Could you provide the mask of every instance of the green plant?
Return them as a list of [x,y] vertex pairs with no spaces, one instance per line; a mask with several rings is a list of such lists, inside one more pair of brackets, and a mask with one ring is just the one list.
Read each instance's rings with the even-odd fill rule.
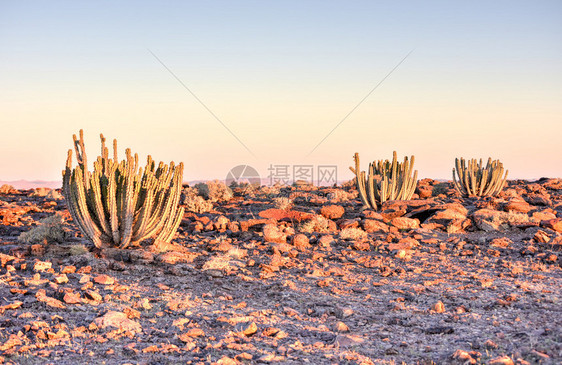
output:
[[[505,185],[508,173],[507,169],[504,176],[504,171],[503,164],[498,160],[493,160],[489,158],[485,167],[482,164],[482,159],[478,161],[475,159],[468,160],[468,166],[463,158],[455,158],[456,169],[453,167],[453,180],[455,188],[465,197],[474,197],[495,196],[499,194]],[[455,176],[455,170],[458,178]]]
[[130,149],[126,149],[126,159],[118,163],[117,150],[117,140],[113,141],[114,158],[109,158],[104,136],[100,135],[102,147],[101,154],[94,163],[93,173],[88,171],[82,130],[80,130],[80,139],[73,135],[78,166],[72,169],[72,150],[68,151],[66,168],[63,172],[63,193],[73,219],[83,234],[97,247],[114,247],[125,248],[130,245],[137,245],[144,240],[153,239],[152,243],[159,242],[170,242],[177,229],[183,216],[184,208],[177,208],[182,186],[183,162],[176,166],[171,162],[169,167],[161,161],[156,169],[155,164],[149,155],[144,170],[138,167],[138,155],[131,156]]
[[398,162],[396,151],[393,151],[393,161],[381,160],[375,161],[369,164],[368,176],[364,171],[360,171],[360,162],[358,153],[354,154],[355,168],[350,167],[350,170],[356,175],[355,179],[358,191],[364,206],[376,210],[378,206],[388,200],[409,200],[414,193],[417,183],[417,170],[412,173],[414,162],[414,155],[409,161],[406,156],[403,163]]

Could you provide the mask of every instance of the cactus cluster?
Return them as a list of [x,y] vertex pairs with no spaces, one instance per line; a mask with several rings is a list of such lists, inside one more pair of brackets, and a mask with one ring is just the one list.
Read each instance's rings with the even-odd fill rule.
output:
[[171,162],[169,166],[161,162],[155,169],[155,163],[149,155],[144,169],[138,166],[138,154],[132,156],[130,149],[126,149],[126,159],[118,163],[117,148],[117,140],[113,141],[113,159],[109,158],[108,150],[105,145],[105,137],[101,135],[101,154],[94,163],[93,173],[88,170],[82,129],[79,138],[73,135],[78,166],[72,168],[72,149],[68,151],[66,168],[63,172],[63,191],[71,216],[83,234],[98,248],[107,247],[125,248],[131,245],[137,245],[144,240],[153,239],[152,243],[157,242],[170,242],[182,219],[184,210],[178,207],[182,186],[183,162],[176,166]]
[[455,158],[456,169],[453,167],[453,181],[455,187],[463,197],[474,197],[495,196],[499,194],[505,185],[508,172],[506,169],[504,176],[504,171],[503,164],[498,160],[493,160],[489,158],[485,167],[483,167],[482,158],[478,161],[475,159],[468,160],[468,166],[463,158]]
[[406,156],[403,163],[398,162],[396,151],[393,151],[393,161],[383,160],[375,161],[369,164],[368,176],[364,171],[360,171],[360,165],[359,154],[355,153],[354,157],[355,163],[355,168],[351,167],[349,168],[356,176],[356,184],[362,201],[364,206],[374,210],[380,205],[388,200],[409,200],[414,193],[417,183],[417,170],[413,172],[414,156],[411,156],[410,161]]

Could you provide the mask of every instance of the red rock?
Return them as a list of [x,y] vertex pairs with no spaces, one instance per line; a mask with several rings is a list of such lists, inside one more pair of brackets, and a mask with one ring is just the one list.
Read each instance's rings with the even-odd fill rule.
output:
[[0,351],[4,352],[5,351],[10,349],[16,346],[18,346],[22,344],[22,342],[19,336],[14,334],[9,335],[9,339],[0,346]]
[[371,210],[365,210],[362,212],[362,216],[367,219],[373,219],[380,220],[382,221],[384,219],[382,215],[379,213],[375,211]]
[[205,336],[205,332],[200,328],[192,328],[186,332],[185,335],[190,337],[193,338],[204,336]]
[[318,243],[321,247],[328,248],[329,248],[331,243],[334,242],[334,239],[332,235],[323,235],[318,239]]
[[551,240],[550,239],[549,235],[545,232],[541,230],[540,230],[536,232],[533,238],[534,240],[535,241],[539,243],[547,243]]
[[402,208],[403,209],[387,209],[381,212],[382,217],[385,221],[389,221],[393,219],[393,218],[400,217],[404,216],[407,213],[406,209]]
[[325,206],[322,206],[320,214],[329,219],[338,219],[342,217],[345,212],[344,208],[342,206],[336,205],[329,205]]
[[451,221],[450,222],[446,228],[446,232],[450,234],[455,233],[463,233],[465,229],[471,226],[473,222],[469,219],[456,219]]
[[104,315],[95,319],[94,324],[99,328],[114,327],[121,330],[125,331],[129,331],[133,333],[138,333],[142,332],[142,328],[140,324],[133,320],[129,319],[125,313],[114,311],[109,311]]
[[560,233],[562,232],[562,218],[557,218],[555,219],[545,220],[541,221],[540,225],[543,227],[552,229]]
[[459,212],[458,210],[453,209],[449,208],[444,210],[438,211],[432,216],[430,220],[433,222],[445,221],[461,219],[463,220],[466,219],[466,213]]
[[274,219],[279,221],[282,220],[293,220],[299,222],[308,219],[312,218],[313,214],[309,213],[292,210],[287,211],[287,210],[272,208],[260,212],[259,215],[260,217],[270,219]]
[[464,362],[464,364],[476,364],[476,360],[466,351],[458,349],[455,352],[452,356],[453,359],[460,360]]
[[34,264],[34,266],[33,270],[37,272],[40,271],[45,271],[52,268],[52,262],[42,261],[37,260]]
[[501,237],[503,238],[498,238],[494,239],[490,242],[490,246],[492,247],[496,247],[505,248],[509,246],[509,245],[513,243],[513,241],[506,237]]
[[[512,214],[515,218],[515,214],[519,214],[524,215],[521,213],[507,213],[498,211],[491,209],[481,209],[474,212],[472,216],[477,227],[482,230],[489,232],[498,230],[504,226],[507,226],[509,221],[509,214]],[[528,222],[529,217],[525,215]]]
[[76,304],[81,302],[81,299],[80,294],[72,292],[68,292],[67,294],[66,292],[63,298],[63,301],[68,304]]
[[307,236],[303,234],[297,234],[292,238],[292,243],[297,249],[302,250],[310,248],[309,240]]
[[359,221],[361,221],[357,218],[358,219],[341,219],[337,221],[337,225],[341,231],[342,230],[348,228],[355,228],[359,227]]
[[251,322],[242,332],[245,336],[249,337],[253,335],[257,332],[258,328],[255,322]]
[[239,361],[228,357],[229,356],[224,355],[222,358],[217,361],[217,365],[237,365],[241,363]]
[[389,232],[389,228],[387,224],[383,222],[377,220],[371,219],[366,219],[361,222],[364,230],[369,233],[379,232],[384,233],[385,233]]
[[67,307],[60,301],[54,298],[47,296],[46,293],[45,289],[39,289],[37,293],[36,294],[36,298],[37,300],[45,303],[49,306],[56,308],[60,308],[63,309]]
[[72,266],[64,266],[62,270],[61,269],[61,274],[65,274],[74,273],[76,272],[76,267],[71,265]]
[[115,279],[112,277],[105,274],[102,274],[95,277],[94,278],[94,282],[98,284],[107,285],[111,285],[115,283]]
[[395,227],[399,229],[412,229],[419,228],[419,220],[417,219],[408,218],[404,217],[396,217],[391,220],[390,224]]
[[445,312],[445,308],[443,303],[441,302],[443,301],[438,301],[432,305],[431,310],[437,313],[443,313]]
[[152,345],[147,347],[142,350],[143,353],[147,353],[158,352],[159,350],[157,346],[156,345]]
[[515,199],[510,199],[510,200],[504,208],[505,212],[511,212],[511,211],[515,212],[526,213],[530,211],[530,210],[534,208],[524,200],[521,198],[513,198]]
[[15,302],[1,306],[0,307],[0,314],[2,314],[6,311],[4,310],[15,309],[16,309],[20,307],[23,303],[24,302],[19,301],[15,301]]
[[339,321],[335,324],[334,329],[336,332],[345,333],[350,331],[349,327],[343,322]]
[[514,365],[514,363],[512,359],[506,355],[504,355],[490,360],[488,363],[490,365]]
[[95,303],[99,303],[103,301],[103,297],[97,292],[92,290],[86,290],[85,295],[86,299],[87,299]]
[[550,212],[548,208],[544,210],[539,212],[533,212],[531,217],[533,221],[541,222],[542,221],[556,219],[556,213]]
[[173,265],[179,263],[192,263],[198,254],[190,252],[167,251],[157,256],[156,259],[159,262],[168,264]]
[[417,190],[416,191],[420,198],[423,199],[429,198],[432,196],[433,190],[433,186],[426,185],[424,186],[419,186]]
[[286,243],[286,234],[282,232],[281,231],[276,225],[272,224],[268,224],[264,226],[263,230],[263,234],[264,238],[267,242],[282,243]]

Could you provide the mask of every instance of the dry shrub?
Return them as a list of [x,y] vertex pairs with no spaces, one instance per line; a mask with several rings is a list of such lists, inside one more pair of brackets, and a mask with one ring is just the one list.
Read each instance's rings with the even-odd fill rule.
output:
[[213,202],[206,200],[201,196],[197,195],[197,190],[193,188],[188,187],[183,189],[182,196],[182,202],[181,204],[185,206],[186,211],[197,213],[205,213],[211,211],[213,208]]
[[68,233],[64,228],[64,219],[61,214],[56,213],[39,221],[37,226],[27,231],[20,234],[19,241],[26,243],[43,243],[45,240],[49,243],[57,242],[62,243],[68,238]]
[[340,238],[347,240],[359,240],[367,237],[368,233],[359,228],[353,227],[349,227],[342,230],[341,230],[339,234]]
[[199,195],[212,202],[227,201],[233,197],[233,193],[231,189],[223,182],[218,180],[208,181],[204,183],[199,183],[195,185]]

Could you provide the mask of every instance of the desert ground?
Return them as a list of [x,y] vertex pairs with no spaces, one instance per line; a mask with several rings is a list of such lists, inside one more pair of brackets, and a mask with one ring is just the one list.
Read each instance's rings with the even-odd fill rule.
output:
[[212,185],[203,196],[193,187],[186,187],[181,201],[187,210],[170,247],[141,246],[128,249],[95,249],[73,224],[60,190],[42,189],[18,190],[3,185],[0,191],[0,364],[254,364],[562,364],[562,179],[512,180],[497,198],[461,198],[451,183],[426,179],[419,181],[413,200],[387,202],[377,211],[363,209],[353,184],[332,188],[306,185],[263,187],[241,186],[229,191]]

